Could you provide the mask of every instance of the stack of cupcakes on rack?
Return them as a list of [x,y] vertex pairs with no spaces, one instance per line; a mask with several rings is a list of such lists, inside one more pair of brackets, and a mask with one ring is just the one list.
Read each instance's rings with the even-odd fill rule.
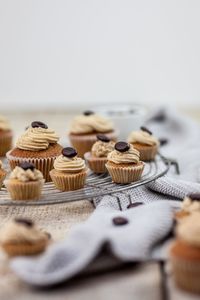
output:
[[115,149],[111,152],[108,155],[108,161],[106,164],[106,169],[107,167],[109,173],[112,178],[113,182],[125,184],[137,181],[140,179],[144,168],[144,162],[140,160],[140,154],[132,145],[122,141],[121,142],[117,142],[115,145]]
[[107,173],[107,169],[105,165],[106,165],[107,161],[107,157],[110,152],[114,150],[114,145],[115,145],[114,141],[112,141],[105,135],[101,134],[97,134],[97,140],[93,145],[90,152],[85,153],[84,157],[85,159],[88,163],[90,169],[95,173],[99,174],[103,173]]
[[154,136],[150,130],[143,126],[142,126],[139,131],[132,131],[128,137],[128,142],[133,145],[135,149],[137,149],[140,153],[140,159],[143,161],[149,161],[154,160],[155,157],[158,151],[159,145],[159,140]]
[[8,151],[12,148],[12,143],[13,135],[9,121],[3,116],[0,116],[0,157],[4,157]]
[[50,171],[50,175],[57,189],[61,190],[62,191],[70,191],[79,189],[84,187],[85,182],[87,174],[87,169],[85,163],[85,162],[80,156],[79,158],[77,152],[74,148],[70,147],[67,147],[62,150],[62,154],[56,158],[56,159],[54,163],[54,169]]
[[1,228],[0,233],[0,244],[2,248],[7,254],[9,256],[14,257],[12,256],[33,255],[40,254],[45,250],[49,243],[50,235],[47,233],[39,229],[31,220],[23,218],[16,218],[5,224],[3,228]]
[[5,180],[5,185],[10,195],[13,200],[36,200],[40,198],[41,196],[41,192],[44,182],[43,174],[38,170],[36,169],[34,165],[28,162],[21,162],[18,167],[17,165],[14,169],[7,180]]
[[82,158],[83,158],[85,153],[90,151],[92,146],[96,141],[96,135],[99,133],[106,134],[107,137],[111,140],[112,140],[116,141],[118,133],[114,128],[113,123],[109,120],[108,119],[97,114],[91,111],[86,111],[82,115],[75,117],[71,124],[69,136],[70,141],[72,145],[77,151]]
[[17,140],[16,147],[8,152],[6,156],[7,156],[11,169],[13,169],[17,166],[22,162],[30,162],[38,169],[42,172],[46,182],[51,181],[49,173],[53,166],[54,160],[55,162],[56,157],[60,155],[62,149],[61,145],[57,143],[59,139],[58,135],[56,134],[54,130],[48,128],[48,126],[42,122],[38,121],[32,122],[30,128],[29,126],[23,135]]

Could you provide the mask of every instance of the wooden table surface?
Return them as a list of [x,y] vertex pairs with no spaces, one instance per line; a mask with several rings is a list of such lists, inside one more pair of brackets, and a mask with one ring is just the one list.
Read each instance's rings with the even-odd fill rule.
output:
[[[84,275],[78,278],[72,280],[54,289],[42,290],[34,289],[23,283],[9,270],[8,261],[4,254],[0,252],[0,299],[3,300],[30,300],[35,299],[44,300],[48,299],[61,300],[67,299],[80,300],[87,300],[92,299],[99,300],[103,299],[128,300],[138,299],[147,300],[153,300],[162,299],[161,279],[159,265],[154,263],[142,264],[137,266],[133,265],[121,266],[106,272],[97,272],[96,274]],[[86,219],[92,212],[94,208],[90,202],[86,201],[82,201],[74,203],[62,204],[55,209],[54,215],[49,211],[48,207],[41,207],[20,209],[12,208],[0,207],[0,226],[14,216],[19,215],[25,215],[33,218],[42,227],[51,232],[55,240],[60,240],[68,233],[73,225]],[[68,123],[71,117],[66,113],[50,113],[46,114],[35,112],[37,113],[15,114],[9,114],[8,116],[15,131],[15,139],[32,120],[40,120],[45,122],[62,136],[61,142],[64,146],[68,144],[67,137],[67,133]],[[166,270],[167,276],[166,283],[169,299],[174,300],[191,300],[200,298],[194,295],[189,294],[177,289],[174,285],[169,268],[167,266]],[[200,116],[200,112],[187,112],[198,119]]]

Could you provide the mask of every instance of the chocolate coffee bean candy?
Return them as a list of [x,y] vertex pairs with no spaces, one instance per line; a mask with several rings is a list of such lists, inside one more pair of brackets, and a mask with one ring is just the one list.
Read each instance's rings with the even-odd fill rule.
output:
[[135,208],[135,207],[145,204],[142,202],[136,202],[134,203],[130,203],[127,207],[127,209]]
[[94,112],[89,110],[88,110],[83,113],[85,116],[89,116],[93,114],[94,114]]
[[13,220],[17,223],[19,223],[28,227],[32,227],[33,226],[33,222],[31,220],[23,218],[16,218]]
[[160,146],[164,146],[164,145],[168,144],[168,139],[164,138],[160,138],[159,140]]
[[34,128],[38,128],[38,127],[46,129],[48,129],[48,126],[44,123],[40,121],[35,121],[31,123],[31,127]]
[[101,134],[97,134],[96,136],[98,140],[102,141],[103,142],[107,142],[105,143],[110,142],[110,139],[105,135]]
[[192,200],[195,200],[200,201],[200,193],[192,193],[187,196]]
[[162,122],[164,122],[166,119],[166,114],[164,110],[161,110],[151,118],[151,121]]
[[150,134],[151,136],[152,134],[152,133],[149,129],[144,126],[141,126],[140,128],[141,130],[146,132]]
[[33,171],[35,168],[35,167],[32,163],[26,162],[22,162],[19,164],[19,168],[20,166],[24,171],[25,169],[25,171],[29,169]]
[[75,157],[77,154],[77,152],[74,148],[70,147],[65,147],[67,148],[63,148],[62,153],[63,156],[70,158]]
[[117,142],[115,145],[115,149],[120,152],[124,152],[129,150],[130,149],[130,145],[128,143],[124,142]]
[[128,224],[128,220],[126,218],[122,217],[114,217],[113,220],[112,219],[114,225],[119,226]]

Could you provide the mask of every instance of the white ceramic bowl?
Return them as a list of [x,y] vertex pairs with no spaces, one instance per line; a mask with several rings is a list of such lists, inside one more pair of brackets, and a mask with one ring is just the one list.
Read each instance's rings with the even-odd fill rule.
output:
[[127,140],[128,135],[131,131],[139,129],[144,123],[147,115],[147,111],[145,107],[138,105],[119,104],[115,105],[105,105],[92,107],[91,110],[107,117],[112,120],[116,128],[118,128],[120,132],[119,137],[120,140]]

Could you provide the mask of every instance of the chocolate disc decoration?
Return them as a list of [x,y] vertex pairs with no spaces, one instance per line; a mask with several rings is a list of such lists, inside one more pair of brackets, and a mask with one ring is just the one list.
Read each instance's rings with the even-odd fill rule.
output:
[[200,201],[200,193],[191,193],[193,194],[189,194],[188,196],[191,200],[195,200]]
[[168,144],[169,140],[168,142],[168,139],[164,138],[160,138],[159,140],[160,146],[164,146],[164,145]]
[[124,142],[117,142],[115,145],[115,149],[120,152],[124,152],[129,150],[130,149],[130,145],[128,143]]
[[143,126],[140,127],[141,130],[146,132],[150,134],[151,136],[152,134],[152,132],[147,128]]
[[24,171],[25,169],[25,171],[29,169],[33,171],[35,168],[35,167],[32,163],[26,162],[22,162],[19,164],[19,168],[20,166]]
[[62,153],[63,156],[70,158],[75,157],[77,154],[77,152],[74,148],[70,147],[65,147],[67,148],[63,148]]
[[122,217],[114,217],[116,218],[112,218],[114,219],[112,220],[114,225],[119,226],[128,224],[128,220],[126,218]]
[[95,113],[92,111],[88,110],[82,113],[86,116],[94,115],[93,114]]
[[34,128],[38,128],[38,127],[46,129],[48,129],[48,126],[44,123],[40,121],[35,121],[31,123],[31,127]]
[[105,143],[110,142],[110,139],[105,135],[101,134],[97,134],[96,136],[98,140],[102,141],[103,142],[107,142]]
[[134,208],[136,207],[144,204],[143,202],[137,202],[133,203],[130,203],[127,207],[127,209]]
[[29,227],[32,227],[33,226],[33,222],[31,220],[23,218],[16,218],[13,220],[17,223],[19,223]]

